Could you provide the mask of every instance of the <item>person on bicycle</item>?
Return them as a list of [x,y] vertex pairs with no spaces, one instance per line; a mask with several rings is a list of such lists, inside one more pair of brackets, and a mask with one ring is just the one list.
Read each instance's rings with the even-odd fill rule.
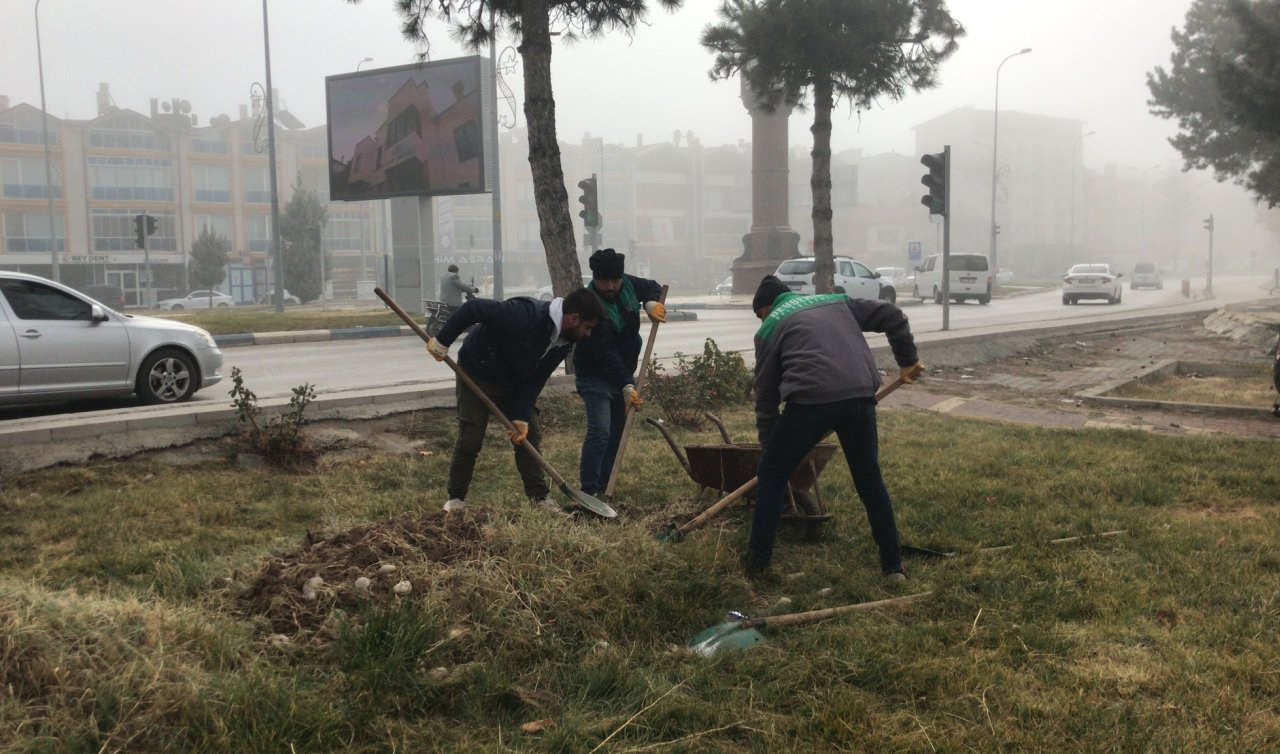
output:
[[441,302],[452,309],[462,306],[464,294],[476,294],[480,291],[473,285],[463,282],[459,275],[459,267],[455,264],[449,264],[448,273],[440,279],[439,292]]

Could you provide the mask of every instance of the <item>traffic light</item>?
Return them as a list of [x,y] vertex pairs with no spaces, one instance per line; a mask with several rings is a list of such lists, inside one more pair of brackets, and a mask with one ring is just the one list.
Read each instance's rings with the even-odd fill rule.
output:
[[1211,232],[1214,230],[1214,219],[1212,214],[1204,221],[1203,228]]
[[925,154],[921,159],[921,163],[929,169],[928,173],[922,177],[921,183],[929,189],[929,193],[921,198],[921,203],[929,208],[930,214],[947,215],[947,199],[946,195],[947,177],[949,167],[946,152]]
[[157,219],[153,216],[145,215],[146,221],[146,231],[147,235],[152,235],[156,233],[157,227]]
[[148,216],[140,214],[134,217],[135,234],[136,244],[138,248],[145,248],[145,243],[144,218],[149,218]]
[[598,202],[597,179],[593,174],[593,177],[579,181],[577,185],[583,191],[578,201],[583,204],[583,208],[578,215],[583,218],[584,224],[587,228],[597,228],[601,226]]

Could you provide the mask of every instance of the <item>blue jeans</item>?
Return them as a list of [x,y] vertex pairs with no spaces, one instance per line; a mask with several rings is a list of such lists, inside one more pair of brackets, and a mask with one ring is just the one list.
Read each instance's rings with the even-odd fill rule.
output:
[[873,398],[856,398],[819,405],[800,405],[789,402],[772,430],[758,468],[759,481],[748,553],[749,566],[761,569],[769,564],[781,518],[786,485],[797,466],[827,432],[834,429],[839,439],[859,497],[864,506],[879,553],[880,567],[885,574],[901,569],[901,554],[891,501],[878,464],[878,442],[876,422],[876,404]]
[[593,377],[577,377],[576,390],[583,400],[586,414],[587,428],[581,452],[580,477],[583,492],[594,495],[604,490],[613,467],[625,421],[625,408],[620,390],[612,388],[605,380]]

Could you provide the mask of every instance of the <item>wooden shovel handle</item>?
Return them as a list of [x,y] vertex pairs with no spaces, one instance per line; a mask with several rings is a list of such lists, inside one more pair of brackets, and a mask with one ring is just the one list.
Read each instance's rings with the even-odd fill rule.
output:
[[915,594],[863,603],[859,603],[811,611],[750,619],[741,624],[743,629],[759,626],[777,627],[812,622],[850,612],[863,611],[899,605],[929,598],[934,593],[927,591]]
[[[508,432],[516,433],[516,427],[489,397],[452,358],[446,355],[443,360],[455,373],[460,380],[476,395],[497,418]],[[374,288],[375,294],[412,329],[425,343],[432,338],[420,325],[387,294],[381,288]],[[520,442],[524,448],[561,488],[566,487],[567,483],[564,479],[542,456],[526,438]]]
[[[636,414],[634,408],[629,405],[625,408],[625,422],[608,480],[604,492],[605,496],[611,496],[614,491],[633,425]],[[653,321],[643,357],[640,366],[640,370],[636,377],[635,387],[638,393],[642,386],[654,346],[659,325],[659,321]],[[658,301],[664,304],[668,293],[668,286],[663,284]]]

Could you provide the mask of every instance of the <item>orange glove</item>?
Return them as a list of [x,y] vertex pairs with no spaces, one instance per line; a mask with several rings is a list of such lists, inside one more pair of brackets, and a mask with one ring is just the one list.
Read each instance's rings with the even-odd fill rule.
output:
[[429,339],[426,345],[426,349],[437,362],[443,361],[449,352],[449,347],[441,343],[434,337]]
[[634,385],[629,384],[623,387],[622,392],[625,407],[638,410],[643,406],[644,401],[640,396]]
[[512,423],[515,427],[514,431],[509,430],[507,433],[509,438],[513,445],[518,445],[526,441],[529,429],[528,422],[520,420],[513,420]]
[[923,373],[924,365],[918,361],[914,365],[900,368],[900,375],[901,379],[904,384],[913,384],[918,376]]
[[645,310],[651,320],[661,323],[666,323],[666,307],[662,302],[656,301],[649,301],[644,304]]

